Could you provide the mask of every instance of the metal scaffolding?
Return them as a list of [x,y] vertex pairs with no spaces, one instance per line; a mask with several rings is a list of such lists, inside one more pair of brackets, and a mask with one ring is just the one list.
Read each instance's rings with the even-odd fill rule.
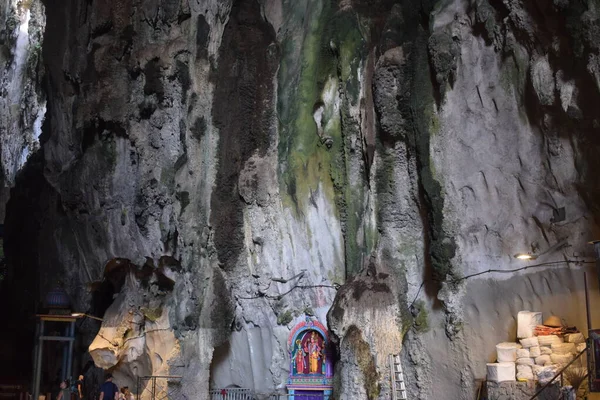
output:
[[[36,326],[36,333],[34,359],[33,388],[33,399],[37,400],[39,397],[42,367],[43,347],[44,341],[54,341],[67,343],[63,351],[62,370],[62,379],[68,379],[71,375],[73,352],[73,346],[75,338],[75,321],[78,318],[70,315],[59,315],[44,314],[35,316],[39,319]],[[56,322],[68,324],[64,330],[64,335],[60,336],[51,334],[46,334],[45,329],[45,322]]]

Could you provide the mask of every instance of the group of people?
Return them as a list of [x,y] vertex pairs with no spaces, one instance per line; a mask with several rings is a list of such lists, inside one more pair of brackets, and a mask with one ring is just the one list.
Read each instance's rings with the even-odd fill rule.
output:
[[[108,373],[105,376],[105,382],[100,387],[99,400],[135,400],[135,397],[126,385],[119,390],[118,386],[113,381],[112,374]],[[61,382],[60,387],[60,391],[56,400],[71,400],[71,390],[69,387],[69,382],[66,380]],[[76,385],[76,400],[84,400],[84,377],[80,375]]]
[[[68,380],[65,380],[60,383],[60,390],[58,395],[57,400],[71,400],[71,391]],[[80,375],[76,384],[77,391],[76,392],[76,400],[82,400],[84,397],[83,393],[85,392],[83,387],[84,383],[84,376]]]
[[101,385],[100,389],[100,393],[99,400],[134,400],[134,396],[126,385],[119,390],[118,386],[112,381],[113,379],[112,374],[108,373],[105,376],[105,382]]

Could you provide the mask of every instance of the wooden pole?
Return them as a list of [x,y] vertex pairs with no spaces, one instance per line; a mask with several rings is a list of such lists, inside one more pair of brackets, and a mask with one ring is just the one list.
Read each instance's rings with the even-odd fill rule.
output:
[[67,344],[66,372],[66,379],[69,379],[72,384],[72,374],[73,352],[73,346],[75,338],[75,322],[74,320],[69,323],[68,332],[69,336],[73,340],[69,340]]
[[596,257],[596,270],[597,278],[600,285],[600,240],[596,240],[589,243],[593,244]]
[[41,335],[44,335],[44,322],[42,319],[40,322],[40,327],[39,331],[40,335],[37,339],[38,340],[37,353],[35,360],[36,360],[35,372],[34,379],[33,396],[33,400],[38,400],[40,392],[40,388],[41,374],[42,364],[43,348],[44,342]]
[[[590,312],[589,295],[588,287],[587,282],[587,274],[584,270],[584,279],[585,295],[586,307],[587,327],[588,331],[592,329],[591,316]],[[589,332],[588,335],[589,337]]]

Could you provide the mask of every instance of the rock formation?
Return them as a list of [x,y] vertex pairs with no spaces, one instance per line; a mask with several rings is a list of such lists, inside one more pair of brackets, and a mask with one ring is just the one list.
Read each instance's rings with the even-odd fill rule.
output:
[[[23,167],[29,155],[38,150],[43,119],[46,111],[45,93],[42,89],[42,79],[44,75],[43,65],[41,61],[42,51],[42,38],[46,21],[44,8],[39,1],[26,1],[8,0],[0,9],[0,64],[2,68],[0,73],[2,92],[0,99],[0,140],[2,171],[1,175],[3,191],[14,184],[17,172]],[[5,204],[8,193],[3,194]]]
[[[132,387],[136,375],[181,374],[181,395],[207,397],[208,388],[235,385],[266,394],[284,389],[290,364],[286,340],[292,326],[309,314],[328,324],[340,352],[336,368],[337,399],[389,399],[388,355],[401,352],[412,398],[472,399],[496,343],[510,339],[518,310],[529,308],[560,315],[585,330],[581,273],[587,268],[565,260],[589,260],[593,253],[586,244],[597,232],[600,125],[595,108],[600,98],[600,59],[597,28],[600,10],[593,0],[400,0],[107,0],[11,1],[0,13],[2,98],[0,102],[1,160],[7,207],[5,248],[13,283],[41,295],[59,276],[77,307],[105,318],[89,349],[95,363]],[[511,273],[524,264],[512,257],[519,250],[544,253],[535,263],[555,263]]]

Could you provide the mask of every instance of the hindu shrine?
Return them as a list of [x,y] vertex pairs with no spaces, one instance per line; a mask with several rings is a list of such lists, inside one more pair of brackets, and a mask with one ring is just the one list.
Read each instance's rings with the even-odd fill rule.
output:
[[331,396],[333,385],[333,361],[327,329],[322,324],[307,317],[306,321],[302,322],[294,327],[290,334],[288,342],[291,364],[287,389],[293,400],[309,400],[317,398],[328,400]]

